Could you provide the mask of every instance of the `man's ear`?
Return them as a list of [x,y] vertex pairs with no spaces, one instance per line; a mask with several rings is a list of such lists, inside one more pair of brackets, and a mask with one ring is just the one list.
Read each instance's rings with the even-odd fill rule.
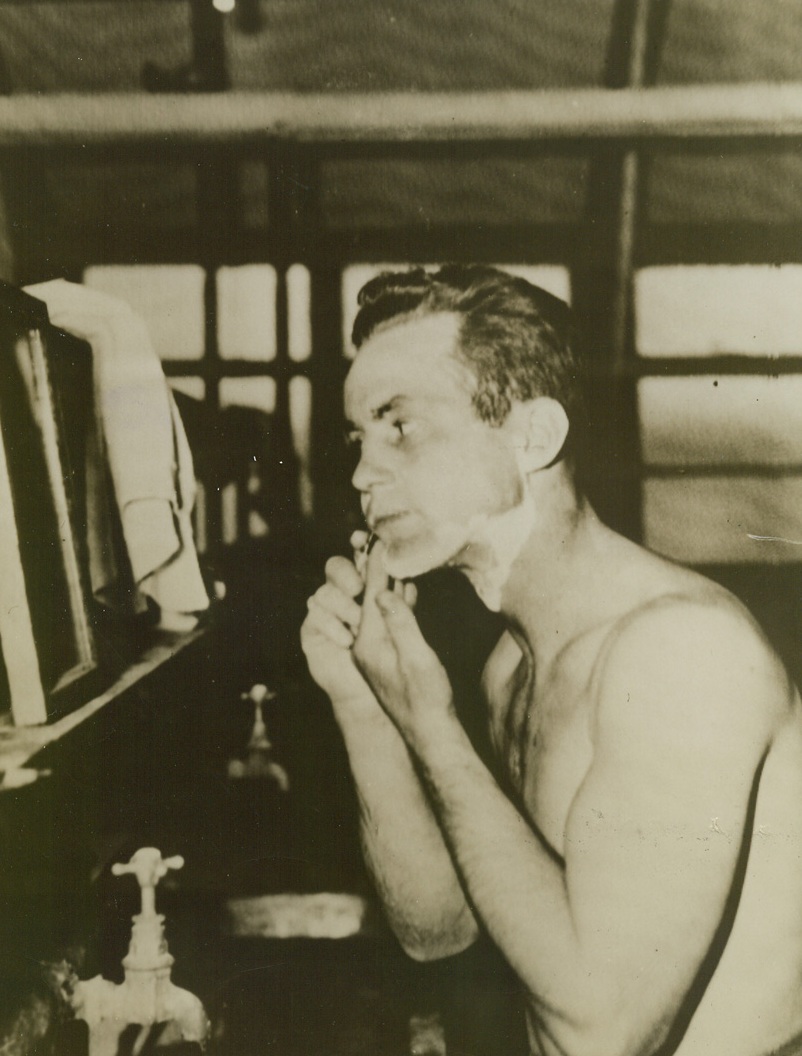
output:
[[564,406],[551,397],[538,397],[529,401],[513,404],[508,421],[515,434],[515,444],[521,468],[527,474],[550,466],[557,460],[564,446],[569,430],[569,421]]

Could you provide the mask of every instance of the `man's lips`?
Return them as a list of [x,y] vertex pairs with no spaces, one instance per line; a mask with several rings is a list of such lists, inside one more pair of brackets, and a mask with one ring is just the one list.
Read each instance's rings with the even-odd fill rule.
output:
[[382,527],[390,524],[406,516],[406,511],[399,511],[395,512],[387,513],[377,515],[372,513],[367,516],[367,523],[370,530],[380,533]]

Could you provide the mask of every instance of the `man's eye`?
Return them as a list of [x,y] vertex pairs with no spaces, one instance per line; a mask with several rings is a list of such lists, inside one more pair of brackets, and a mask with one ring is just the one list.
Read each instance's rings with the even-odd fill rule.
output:
[[397,438],[400,439],[404,439],[408,437],[413,430],[413,425],[408,421],[400,419],[396,419],[392,421],[392,426]]

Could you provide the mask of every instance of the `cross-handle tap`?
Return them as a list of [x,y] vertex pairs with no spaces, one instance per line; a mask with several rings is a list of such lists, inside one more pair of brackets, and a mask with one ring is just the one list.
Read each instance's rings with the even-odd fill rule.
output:
[[146,920],[157,916],[155,908],[155,889],[160,880],[172,869],[181,869],[184,864],[184,858],[178,854],[164,859],[159,850],[151,846],[138,849],[128,863],[117,863],[112,866],[112,874],[117,877],[132,872],[136,877],[141,890],[141,917]]
[[262,709],[265,702],[275,700],[278,695],[263,684],[254,684],[247,693],[241,694],[241,700],[250,700],[254,706],[254,724],[248,746],[249,750],[260,749],[271,749],[271,743],[268,737]]

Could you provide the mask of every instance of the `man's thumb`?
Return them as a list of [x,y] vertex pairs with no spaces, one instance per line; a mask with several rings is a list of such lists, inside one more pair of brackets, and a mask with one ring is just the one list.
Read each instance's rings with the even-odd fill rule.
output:
[[384,567],[383,558],[383,546],[379,541],[369,553],[365,571],[365,601],[374,600],[378,594],[386,589],[388,584],[388,577]]
[[388,632],[396,645],[408,649],[419,647],[424,641],[416,619],[411,609],[401,597],[390,590],[384,589],[375,597],[376,605],[383,617]]

